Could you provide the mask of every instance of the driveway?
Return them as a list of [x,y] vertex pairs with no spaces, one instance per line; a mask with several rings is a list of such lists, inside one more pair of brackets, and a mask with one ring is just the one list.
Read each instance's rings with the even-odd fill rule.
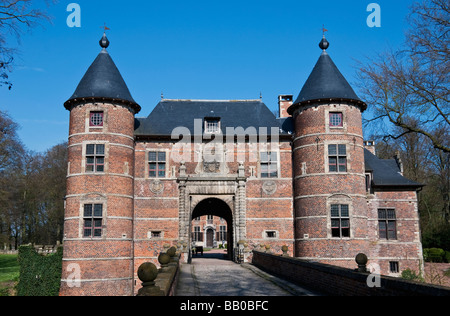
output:
[[183,264],[181,267],[180,275],[176,292],[176,296],[314,296],[315,294],[303,288],[268,274],[250,264],[238,264],[225,259],[225,254],[223,250],[214,250],[210,252],[205,252],[203,256],[199,255],[193,257],[192,264]]

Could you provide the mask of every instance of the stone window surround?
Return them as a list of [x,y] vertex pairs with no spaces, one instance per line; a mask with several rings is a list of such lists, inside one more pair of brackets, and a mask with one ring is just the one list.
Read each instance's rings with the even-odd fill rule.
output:
[[[330,174],[346,174],[350,173],[351,167],[351,144],[346,140],[325,140],[323,144],[324,146],[324,163],[325,173]],[[338,172],[340,171],[333,172],[329,171],[329,161],[328,146],[331,145],[346,145],[346,152],[347,168],[346,172]]]
[[[353,230],[354,226],[352,222],[353,214],[354,213],[353,206],[352,198],[350,196],[343,194],[336,194],[327,198],[326,204],[327,214],[327,238],[335,240],[344,239],[350,239],[354,235]],[[337,204],[341,205],[343,204],[348,205],[350,228],[349,237],[332,237],[331,220],[331,205],[337,205]]]
[[[279,237],[279,231],[275,230],[265,230],[264,229],[262,238],[265,240],[271,240],[278,239]],[[269,234],[272,233],[275,235],[273,237],[269,237]]]
[[[103,107],[102,106],[98,104],[93,104],[95,105],[86,108],[85,117],[85,132],[88,133],[92,130],[94,130],[91,132],[107,132],[108,130],[108,109]],[[90,123],[91,112],[103,112],[103,125],[101,126],[91,126]]]
[[[280,178],[281,167],[280,160],[281,159],[280,154],[280,150],[272,150],[271,148],[267,148],[267,150],[263,150],[259,151],[258,160],[258,171],[257,175],[259,179],[277,179]],[[261,153],[263,152],[276,152],[277,158],[277,176],[272,178],[268,177],[264,177],[264,178],[261,176]]]
[[[93,140],[89,140],[87,141],[83,141],[82,144],[82,159],[81,164],[82,162],[81,170],[83,174],[104,174],[108,173],[109,167],[109,162],[108,164],[109,158],[109,150],[110,146],[109,142],[103,141]],[[104,171],[102,172],[87,172],[86,169],[86,156],[87,158],[86,152],[86,148],[88,144],[101,145],[105,145],[105,149],[104,158],[105,159],[104,164]]]
[[[170,149],[158,148],[146,148],[145,153],[145,179],[151,179],[149,180],[156,179],[169,179],[171,176],[168,174],[171,173],[170,160]],[[165,152],[166,156],[165,168],[165,176],[163,177],[159,177],[158,175],[155,177],[150,177],[149,174],[149,162],[150,164],[149,157],[149,153],[151,152],[157,152],[155,153],[161,152]]]
[[[381,206],[377,208],[377,210],[378,216],[377,214],[378,227],[377,232],[378,240],[386,241],[390,242],[394,241],[394,242],[398,240],[398,224],[397,211],[395,207],[381,207]],[[382,221],[386,223],[386,237],[382,239],[380,232],[380,221]],[[389,237],[389,231],[388,222],[394,222],[395,225],[394,230],[395,236],[393,237]],[[381,210],[385,210],[386,212],[386,217],[384,218],[380,218],[379,215],[379,211]],[[394,218],[389,218],[387,214],[388,209],[394,212]]]
[[[93,194],[89,194],[88,196],[83,197],[80,199],[79,216],[79,238],[85,240],[101,240],[106,239],[107,235],[107,197],[103,195],[97,194],[97,197],[92,197]],[[102,211],[102,237],[84,237],[84,204],[103,204]]]
[[[162,230],[149,230],[147,234],[147,238],[149,239],[156,240],[163,240],[164,238],[164,231]],[[159,236],[154,236],[154,234],[159,234]]]
[[[325,123],[326,133],[330,133],[337,132],[341,133],[343,132],[347,132],[347,110],[346,105],[341,106],[340,104],[329,104],[325,109],[324,114],[325,112],[325,118],[324,116]],[[342,115],[342,126],[330,126],[330,113],[341,113]]]

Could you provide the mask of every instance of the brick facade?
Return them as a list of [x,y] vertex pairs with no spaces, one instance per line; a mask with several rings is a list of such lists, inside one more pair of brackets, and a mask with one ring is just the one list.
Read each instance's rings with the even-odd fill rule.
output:
[[[365,186],[365,177],[361,112],[357,106],[342,104],[331,104],[325,103],[299,110],[294,114],[295,126],[301,127],[296,130],[294,141],[294,195],[296,214],[296,256],[301,258],[322,261],[332,261],[340,265],[354,265],[355,248],[367,254],[368,249],[367,208]],[[332,236],[332,227],[331,209],[332,205],[346,205],[348,209],[349,232],[340,237]],[[345,146],[346,172],[334,172],[329,170],[329,145],[340,145]],[[338,127],[330,127],[329,120],[330,112],[337,112],[342,113],[343,123]]]
[[[170,135],[158,135],[146,125],[147,119],[138,119],[135,114],[141,108],[129,100],[92,98],[70,100],[70,121],[63,271],[61,295],[134,295],[140,287],[136,269],[143,263],[149,261],[158,265],[158,255],[168,246],[178,246],[183,250],[182,261],[187,262],[191,259],[192,235],[197,225],[204,234],[208,224],[199,224],[194,218],[211,215],[218,219],[210,227],[226,226],[228,250],[231,260],[235,257],[239,241],[246,242],[247,252],[246,260],[251,260],[251,250],[269,244],[273,252],[280,253],[283,245],[289,246],[288,255],[354,269],[355,254],[365,252],[371,261],[379,265],[383,274],[399,275],[394,271],[420,267],[422,255],[418,217],[416,187],[368,187],[366,180],[371,171],[366,167],[360,105],[350,100],[321,101],[297,108],[289,115],[288,107],[293,108],[292,95],[279,97],[282,124],[292,120],[292,129],[276,127],[276,139],[262,137],[260,131],[256,136],[234,137],[226,147],[216,147],[214,153],[218,158],[211,163],[205,157],[211,139],[203,136],[198,143],[194,134],[182,152],[178,140]],[[205,126],[212,112],[236,106],[236,101],[197,101],[195,109],[208,109],[198,117]],[[190,100],[161,100],[158,109],[186,108],[195,102]],[[243,111],[250,107],[269,113],[269,118],[279,124],[261,100],[241,101]],[[245,115],[229,110],[237,120]],[[380,214],[389,214],[390,218],[380,218]],[[272,152],[269,164],[266,152]],[[226,124],[226,118],[218,124]],[[157,115],[155,111],[148,118]]]

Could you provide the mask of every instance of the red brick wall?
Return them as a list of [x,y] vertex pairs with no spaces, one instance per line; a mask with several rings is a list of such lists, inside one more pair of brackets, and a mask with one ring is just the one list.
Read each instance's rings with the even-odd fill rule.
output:
[[[157,258],[159,252],[152,249],[155,247],[162,251],[164,244],[174,245],[178,240],[178,221],[179,193],[177,179],[181,162],[174,160],[173,142],[154,141],[142,142],[136,142],[135,179],[135,217],[135,273],[141,263],[146,260],[151,261],[158,265]],[[292,253],[293,245],[293,214],[292,191],[292,163],[290,141],[280,143],[279,156],[279,177],[274,179],[261,179],[259,161],[253,161],[247,151],[244,156],[244,162],[245,174],[248,178],[246,184],[246,229],[248,245],[251,249],[262,244],[270,244],[272,248],[280,249],[284,244],[289,245]],[[149,178],[147,174],[146,159],[149,151],[165,151],[167,156],[166,177],[158,180],[164,183],[164,190],[159,193],[151,193],[150,186],[155,179]],[[227,162],[228,174],[237,175],[239,166],[238,157],[239,153],[235,146],[234,152],[227,152],[229,161]],[[186,173],[191,176],[196,176],[198,172],[198,162],[195,158],[195,152],[191,151],[189,155],[191,161],[186,160]],[[275,192],[268,194],[263,191],[263,184],[268,181],[274,181],[277,187]],[[147,233],[152,230],[160,230],[164,232],[163,237],[157,240],[149,240]],[[279,234],[274,238],[267,238],[264,231],[275,231]],[[254,177],[251,176],[251,167],[254,171]],[[192,145],[192,149],[196,148]]]
[[400,278],[394,278],[387,276],[379,276],[379,282],[373,287],[369,287],[367,281],[369,277],[370,282],[377,281],[374,276],[367,273],[362,273],[355,271],[357,267],[355,261],[346,268],[314,262],[310,262],[288,257],[258,252],[254,252],[252,263],[266,271],[270,272],[315,292],[320,295],[347,296],[446,296],[450,295],[450,290],[446,287],[438,286],[405,280]]
[[[399,261],[401,270],[417,267],[420,263],[421,253],[416,196],[414,191],[381,191],[371,195],[366,193],[361,114],[357,107],[344,104],[321,104],[320,106],[306,108],[294,115],[296,131],[292,145],[290,139],[282,139],[279,145],[278,177],[271,179],[261,178],[258,151],[246,149],[244,155],[238,159],[238,146],[234,147],[235,151],[226,153],[234,159],[227,163],[228,175],[237,175],[240,160],[243,160],[245,177],[245,224],[246,240],[250,249],[258,249],[260,245],[270,245],[272,251],[280,253],[283,245],[288,245],[290,255],[345,267],[352,267],[357,253],[364,252],[386,272],[389,268],[389,261]],[[71,112],[69,144],[69,167],[67,185],[62,295],[101,295],[106,293],[117,295],[131,295],[140,287],[136,269],[143,263],[149,261],[159,265],[156,259],[165,246],[174,246],[179,240],[179,185],[177,181],[180,165],[173,151],[174,143],[162,140],[134,141],[134,115],[128,108],[118,105],[85,103],[73,108]],[[82,239],[83,203],[104,202],[104,222],[102,239]],[[350,238],[332,238],[331,233],[330,204],[348,204],[350,208]],[[398,216],[398,239],[394,241],[379,240],[377,210],[381,207],[395,208]],[[86,143],[106,143],[105,172],[101,174],[86,174],[84,150]],[[328,173],[327,144],[346,144],[348,173]],[[148,177],[148,151],[165,151],[167,156],[166,177],[157,179]],[[70,264],[77,264],[80,268],[82,280],[81,287],[69,288],[64,281],[72,275],[67,269]],[[89,127],[89,111],[105,111],[105,124],[101,129]],[[198,163],[195,159],[195,147],[192,145],[186,165],[186,174],[198,177]],[[329,128],[328,117],[330,111],[342,111],[345,123],[340,128]],[[160,232],[160,237],[153,237],[152,232]],[[270,237],[267,232],[276,232]],[[158,191],[158,183],[162,185]]]
[[[380,265],[382,271],[387,275],[397,276],[400,274],[391,273],[389,267],[389,261],[394,261],[399,263],[399,273],[409,268],[417,272],[423,272],[423,256],[421,242],[417,201],[417,194],[414,190],[397,191],[376,190],[373,194],[369,194],[367,201],[369,216],[369,228],[370,252],[368,255],[374,263]],[[396,214],[396,224],[397,234],[396,239],[390,240],[384,239],[380,239],[379,233],[378,214],[378,209],[394,209]]]
[[[295,125],[296,129],[293,148],[294,164],[293,168],[294,176],[295,227],[296,239],[295,255],[301,258],[310,259],[322,262],[331,262],[337,265],[346,266],[354,262],[354,257],[360,252],[367,252],[367,207],[365,199],[365,174],[361,115],[360,108],[351,105],[322,103],[316,106],[306,107],[294,114]],[[331,204],[349,204],[350,222],[350,237],[337,238],[331,236]],[[346,144],[347,172],[342,173],[328,172],[328,148],[329,144]],[[343,112],[343,127],[329,127],[329,116],[330,112]]]
[[[61,295],[132,295],[132,269],[133,255],[132,251],[133,235],[133,205],[134,143],[133,139],[134,129],[134,114],[126,107],[104,103],[84,103],[72,108],[70,116],[69,143],[68,154],[69,167],[68,171],[65,222],[64,256]],[[98,203],[103,205],[102,234],[101,238],[83,238],[83,212],[85,203]],[[98,143],[105,144],[105,172],[93,174],[85,172],[86,159],[83,154],[88,143]],[[104,123],[102,128],[93,128],[89,126],[89,117],[90,111],[104,111]],[[69,287],[66,281],[73,277],[72,270],[68,270],[69,267],[78,266],[81,279],[80,286]]]

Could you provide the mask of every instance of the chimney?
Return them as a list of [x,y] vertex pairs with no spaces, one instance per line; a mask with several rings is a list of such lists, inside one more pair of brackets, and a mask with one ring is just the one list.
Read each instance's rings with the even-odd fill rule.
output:
[[290,116],[287,111],[287,110],[293,103],[293,95],[281,95],[278,97],[279,111],[279,117],[281,118],[285,118],[290,117]]
[[404,171],[403,164],[400,153],[398,150],[395,154],[394,158],[397,163],[398,166],[400,171],[400,174],[403,176]]
[[375,154],[376,156],[375,143],[374,141],[364,141],[364,148],[371,152],[374,156]]

